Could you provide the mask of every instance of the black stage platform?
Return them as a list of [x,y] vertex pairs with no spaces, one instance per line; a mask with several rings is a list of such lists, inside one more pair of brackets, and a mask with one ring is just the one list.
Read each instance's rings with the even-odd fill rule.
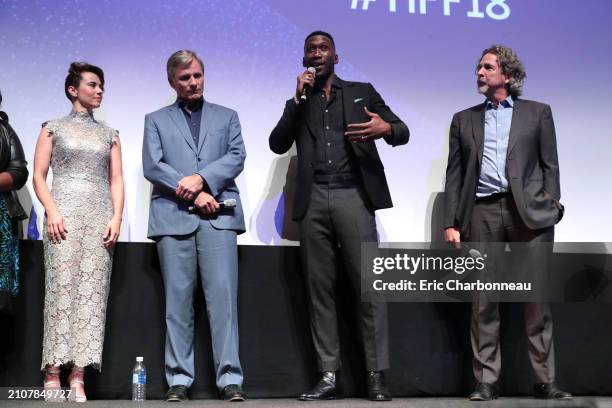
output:
[[[309,387],[317,376],[309,333],[306,303],[297,247],[239,246],[240,275],[239,295],[240,353],[245,375],[245,390],[251,398],[281,397],[292,398]],[[119,243],[116,249],[108,310],[102,372],[87,374],[87,392],[91,399],[127,399],[130,394],[131,371],[136,356],[143,355],[148,369],[148,396],[152,399],[160,399],[167,388],[163,374],[164,326],[164,308],[162,283],[154,245],[149,243]],[[389,309],[392,368],[388,375],[391,390],[396,397],[463,397],[472,390],[469,337],[469,305],[462,303],[391,303]],[[554,331],[557,366],[557,383],[576,395],[612,395],[612,304],[573,303],[553,305]],[[0,386],[39,386],[43,380],[40,372],[44,275],[41,241],[23,241],[21,245],[22,267],[22,290],[16,305],[16,319],[3,318],[0,327]],[[523,331],[522,308],[517,304],[504,304],[502,330],[503,375],[500,387],[504,396],[530,395],[532,378]],[[352,322],[354,302],[340,287],[339,301],[344,318],[340,320],[344,369],[341,373],[347,396],[362,396],[364,387],[363,365]],[[216,398],[211,359],[209,334],[203,300],[199,295],[196,311],[196,380],[190,392],[194,398]],[[462,399],[428,399],[406,400],[411,406],[458,406]],[[507,401],[526,401],[529,407],[533,400],[504,399]],[[270,406],[291,405],[270,401]],[[347,399],[332,406],[347,405]]]
[[[341,400],[309,403],[301,402],[292,399],[265,399],[249,400],[237,407],[254,408],[283,408],[287,407],[326,408],[374,407],[383,408],[494,408],[608,408],[612,407],[612,399],[599,397],[584,397],[565,402],[544,401],[525,398],[505,398],[490,402],[473,403],[464,399],[450,398],[396,398],[390,402],[382,402],[376,403],[361,399],[345,399]],[[143,408],[154,407],[158,408],[167,407],[168,403],[161,401],[148,401],[141,403],[135,403],[130,401],[106,400],[88,401],[88,406],[99,408]],[[179,404],[183,407],[197,407],[216,408],[229,407],[227,402],[216,400],[193,400]],[[50,405],[42,401],[3,401],[3,408],[36,408]]]

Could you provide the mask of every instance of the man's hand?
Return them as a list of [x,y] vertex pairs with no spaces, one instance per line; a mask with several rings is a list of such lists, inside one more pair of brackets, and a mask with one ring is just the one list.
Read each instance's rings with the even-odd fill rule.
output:
[[445,237],[445,241],[451,243],[455,244],[455,247],[458,248],[460,247],[460,233],[459,229],[452,227],[450,227],[445,229],[444,235]]
[[364,123],[352,124],[348,124],[346,128],[353,129],[358,129],[345,132],[345,136],[347,136],[351,142],[363,142],[380,138],[387,135],[391,135],[391,125],[383,120],[378,114],[370,112],[366,107],[364,107],[366,114],[372,119],[369,121]]
[[204,182],[202,177],[198,173],[193,175],[184,177],[180,180],[176,189],[176,196],[186,201],[192,201],[199,192],[201,192],[204,187]]
[[312,88],[314,86],[315,78],[314,74],[310,73],[307,69],[306,71],[297,77],[296,95],[294,96],[299,100],[303,93],[304,87],[308,86]]
[[196,198],[194,202],[194,205],[198,211],[199,211],[203,214],[213,214],[217,212],[220,207],[218,203],[215,198],[211,195],[203,191],[201,191]]

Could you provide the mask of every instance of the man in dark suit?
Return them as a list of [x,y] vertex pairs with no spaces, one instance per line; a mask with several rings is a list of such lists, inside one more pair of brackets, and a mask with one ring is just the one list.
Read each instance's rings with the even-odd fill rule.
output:
[[[449,149],[445,191],[445,239],[458,245],[460,241],[485,242],[524,242],[523,248],[534,250],[554,241],[554,226],[563,216],[563,207],[560,203],[560,185],[555,130],[550,106],[542,103],[519,99],[525,75],[524,66],[511,48],[495,45],[484,51],[476,70],[478,91],[486,96],[485,102],[455,114],[450,128]],[[499,330],[500,323],[498,303],[481,299],[472,303],[471,326],[471,340],[473,352],[473,369],[477,382],[476,390],[470,395],[470,400],[477,401],[495,399],[498,395],[498,381],[501,369]],[[526,303],[524,312],[529,355],[534,372],[534,397],[549,399],[571,399],[571,395],[557,388],[554,383],[555,374],[551,311],[547,303]]]
[[[301,401],[341,398],[336,379],[336,371],[340,369],[340,359],[336,309],[334,290],[336,281],[336,256],[342,260],[354,290],[360,296],[360,255],[362,242],[378,242],[374,211],[383,208],[390,208],[392,204],[382,164],[376,148],[375,140],[381,138],[394,147],[408,142],[409,129],[386,105],[371,84],[343,81],[335,75],[334,68],[338,61],[333,38],[328,33],[317,31],[307,36],[304,47],[303,67],[314,67],[316,73],[308,70],[298,76],[295,96],[287,101],[283,115],[269,138],[270,149],[279,155],[287,152],[295,141],[298,154],[297,191],[294,206],[294,219],[300,221],[301,248],[309,302],[311,331],[321,378],[314,388],[300,396]],[[359,331],[365,354],[367,374],[368,396],[371,400],[384,401],[391,400],[382,371],[389,368],[386,304],[380,302],[360,302],[359,307]]]

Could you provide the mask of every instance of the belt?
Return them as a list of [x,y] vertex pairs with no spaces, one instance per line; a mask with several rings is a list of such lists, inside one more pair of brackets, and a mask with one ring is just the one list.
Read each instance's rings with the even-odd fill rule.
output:
[[325,185],[331,188],[347,188],[359,186],[358,179],[354,174],[350,173],[343,173],[339,174],[314,174],[314,184]]
[[494,193],[490,195],[484,197],[480,197],[476,198],[475,202],[479,203],[480,202],[489,202],[499,200],[503,198],[506,198],[512,195],[511,194],[508,190],[508,192],[502,192]]

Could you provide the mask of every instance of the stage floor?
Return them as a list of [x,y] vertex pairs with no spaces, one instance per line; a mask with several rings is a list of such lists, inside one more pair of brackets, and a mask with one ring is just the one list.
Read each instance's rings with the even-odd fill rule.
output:
[[[358,407],[411,408],[482,408],[486,407],[507,408],[583,407],[594,408],[612,408],[612,397],[578,397],[571,401],[544,401],[526,397],[522,398],[503,398],[490,402],[471,402],[464,398],[396,398],[390,402],[375,403],[367,400],[349,398],[340,400],[321,402],[301,402],[294,399],[252,399],[240,404],[232,404],[232,406],[241,407],[281,408],[288,407],[333,408]],[[166,402],[158,400],[150,400],[143,403],[135,403],[125,400],[94,400],[87,403],[87,407],[106,408],[117,408],[156,407],[169,406]],[[208,399],[204,400],[199,399],[177,404],[171,404],[172,406],[191,407],[228,407],[228,402]],[[1,401],[0,405],[4,408],[22,408],[50,406],[43,401]],[[62,404],[50,404],[61,408]]]

